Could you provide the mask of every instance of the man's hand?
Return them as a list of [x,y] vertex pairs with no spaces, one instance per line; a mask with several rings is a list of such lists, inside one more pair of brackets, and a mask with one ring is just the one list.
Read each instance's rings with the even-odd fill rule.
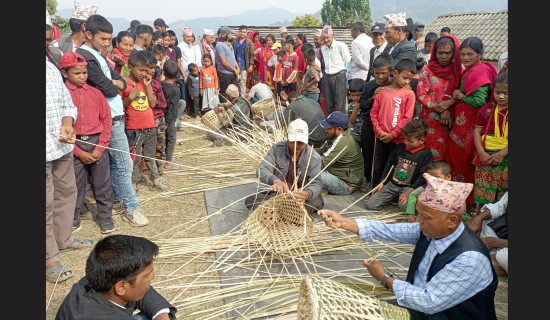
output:
[[222,106],[219,105],[213,108],[214,112],[218,114],[224,112],[225,110],[226,109]]
[[363,263],[364,263],[364,265],[367,269],[370,274],[375,280],[380,281],[386,272],[385,271],[384,265],[380,262],[372,258],[368,259],[365,259]]
[[330,227],[331,228],[342,228],[344,224],[345,220],[343,216],[337,212],[332,210],[324,209],[320,210],[317,211],[318,215],[320,215],[324,221],[326,226]]
[[371,194],[375,194],[379,192],[380,192],[383,187],[383,184],[379,184],[379,185],[372,189],[372,190]]
[[76,134],[74,129],[72,125],[73,118],[68,116],[62,118],[62,123],[60,129],[60,134],[59,141],[63,143],[67,143],[74,144],[75,142]]
[[412,214],[408,214],[408,221],[409,223],[413,223],[416,222],[416,215]]
[[467,223],[467,225],[476,235],[480,236],[480,234],[482,230],[482,223],[483,221],[491,218],[492,217],[490,211],[486,209],[484,211],[470,219]]
[[299,203],[305,203],[305,202],[309,197],[309,192],[304,190],[300,191],[296,191],[292,192],[292,193],[296,199]]
[[288,185],[279,179],[275,179],[273,182],[272,188],[277,194],[281,194],[289,191]]

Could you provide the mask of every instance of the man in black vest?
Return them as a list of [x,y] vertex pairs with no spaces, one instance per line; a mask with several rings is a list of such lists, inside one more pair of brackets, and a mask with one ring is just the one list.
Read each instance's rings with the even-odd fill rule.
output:
[[416,244],[411,260],[406,280],[395,279],[393,275],[389,274],[381,263],[373,259],[364,259],[364,264],[373,278],[378,281],[385,287],[394,291],[398,305],[408,309],[412,319],[465,319],[496,320],[494,300],[498,279],[490,260],[489,252],[483,241],[462,222],[462,215],[465,209],[465,200],[473,188],[473,184],[444,180],[424,173],[427,184],[424,192],[419,195],[416,205],[418,215],[415,223],[388,223],[362,218],[351,219],[331,210],[319,210],[318,214],[322,216],[327,226],[334,228],[340,228],[358,234],[363,241],[381,240],[412,244]]

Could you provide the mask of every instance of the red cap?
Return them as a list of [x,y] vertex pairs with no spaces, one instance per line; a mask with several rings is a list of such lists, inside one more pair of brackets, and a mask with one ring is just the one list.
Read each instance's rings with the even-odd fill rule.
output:
[[70,52],[63,54],[61,58],[60,59],[60,68],[62,69],[67,67],[78,66],[80,65],[83,66],[87,65],[87,62],[81,54],[74,52]]

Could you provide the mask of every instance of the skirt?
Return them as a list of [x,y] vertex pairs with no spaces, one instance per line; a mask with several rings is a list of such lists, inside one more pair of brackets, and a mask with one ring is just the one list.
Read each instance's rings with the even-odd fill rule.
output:
[[203,88],[202,105],[202,111],[205,111],[210,110],[217,106],[219,104],[219,100],[218,95],[215,94],[215,88]]

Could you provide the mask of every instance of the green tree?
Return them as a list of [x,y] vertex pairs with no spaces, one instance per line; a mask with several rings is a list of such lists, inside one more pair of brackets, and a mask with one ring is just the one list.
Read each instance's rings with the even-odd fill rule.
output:
[[46,0],[46,9],[52,17],[57,11],[57,6],[58,4],[56,0]]
[[58,4],[56,0],[46,0],[46,9],[50,15],[52,22],[58,29],[61,34],[64,34],[71,33],[68,20],[63,18],[59,16],[53,16],[56,14],[57,10],[57,6]]
[[321,26],[321,21],[317,18],[312,16],[314,15],[310,14],[305,14],[305,15],[301,17],[297,16],[292,22],[292,26]]
[[367,30],[372,23],[370,6],[368,0],[325,0],[321,12],[322,24],[334,26],[347,26],[354,22],[362,22]]

